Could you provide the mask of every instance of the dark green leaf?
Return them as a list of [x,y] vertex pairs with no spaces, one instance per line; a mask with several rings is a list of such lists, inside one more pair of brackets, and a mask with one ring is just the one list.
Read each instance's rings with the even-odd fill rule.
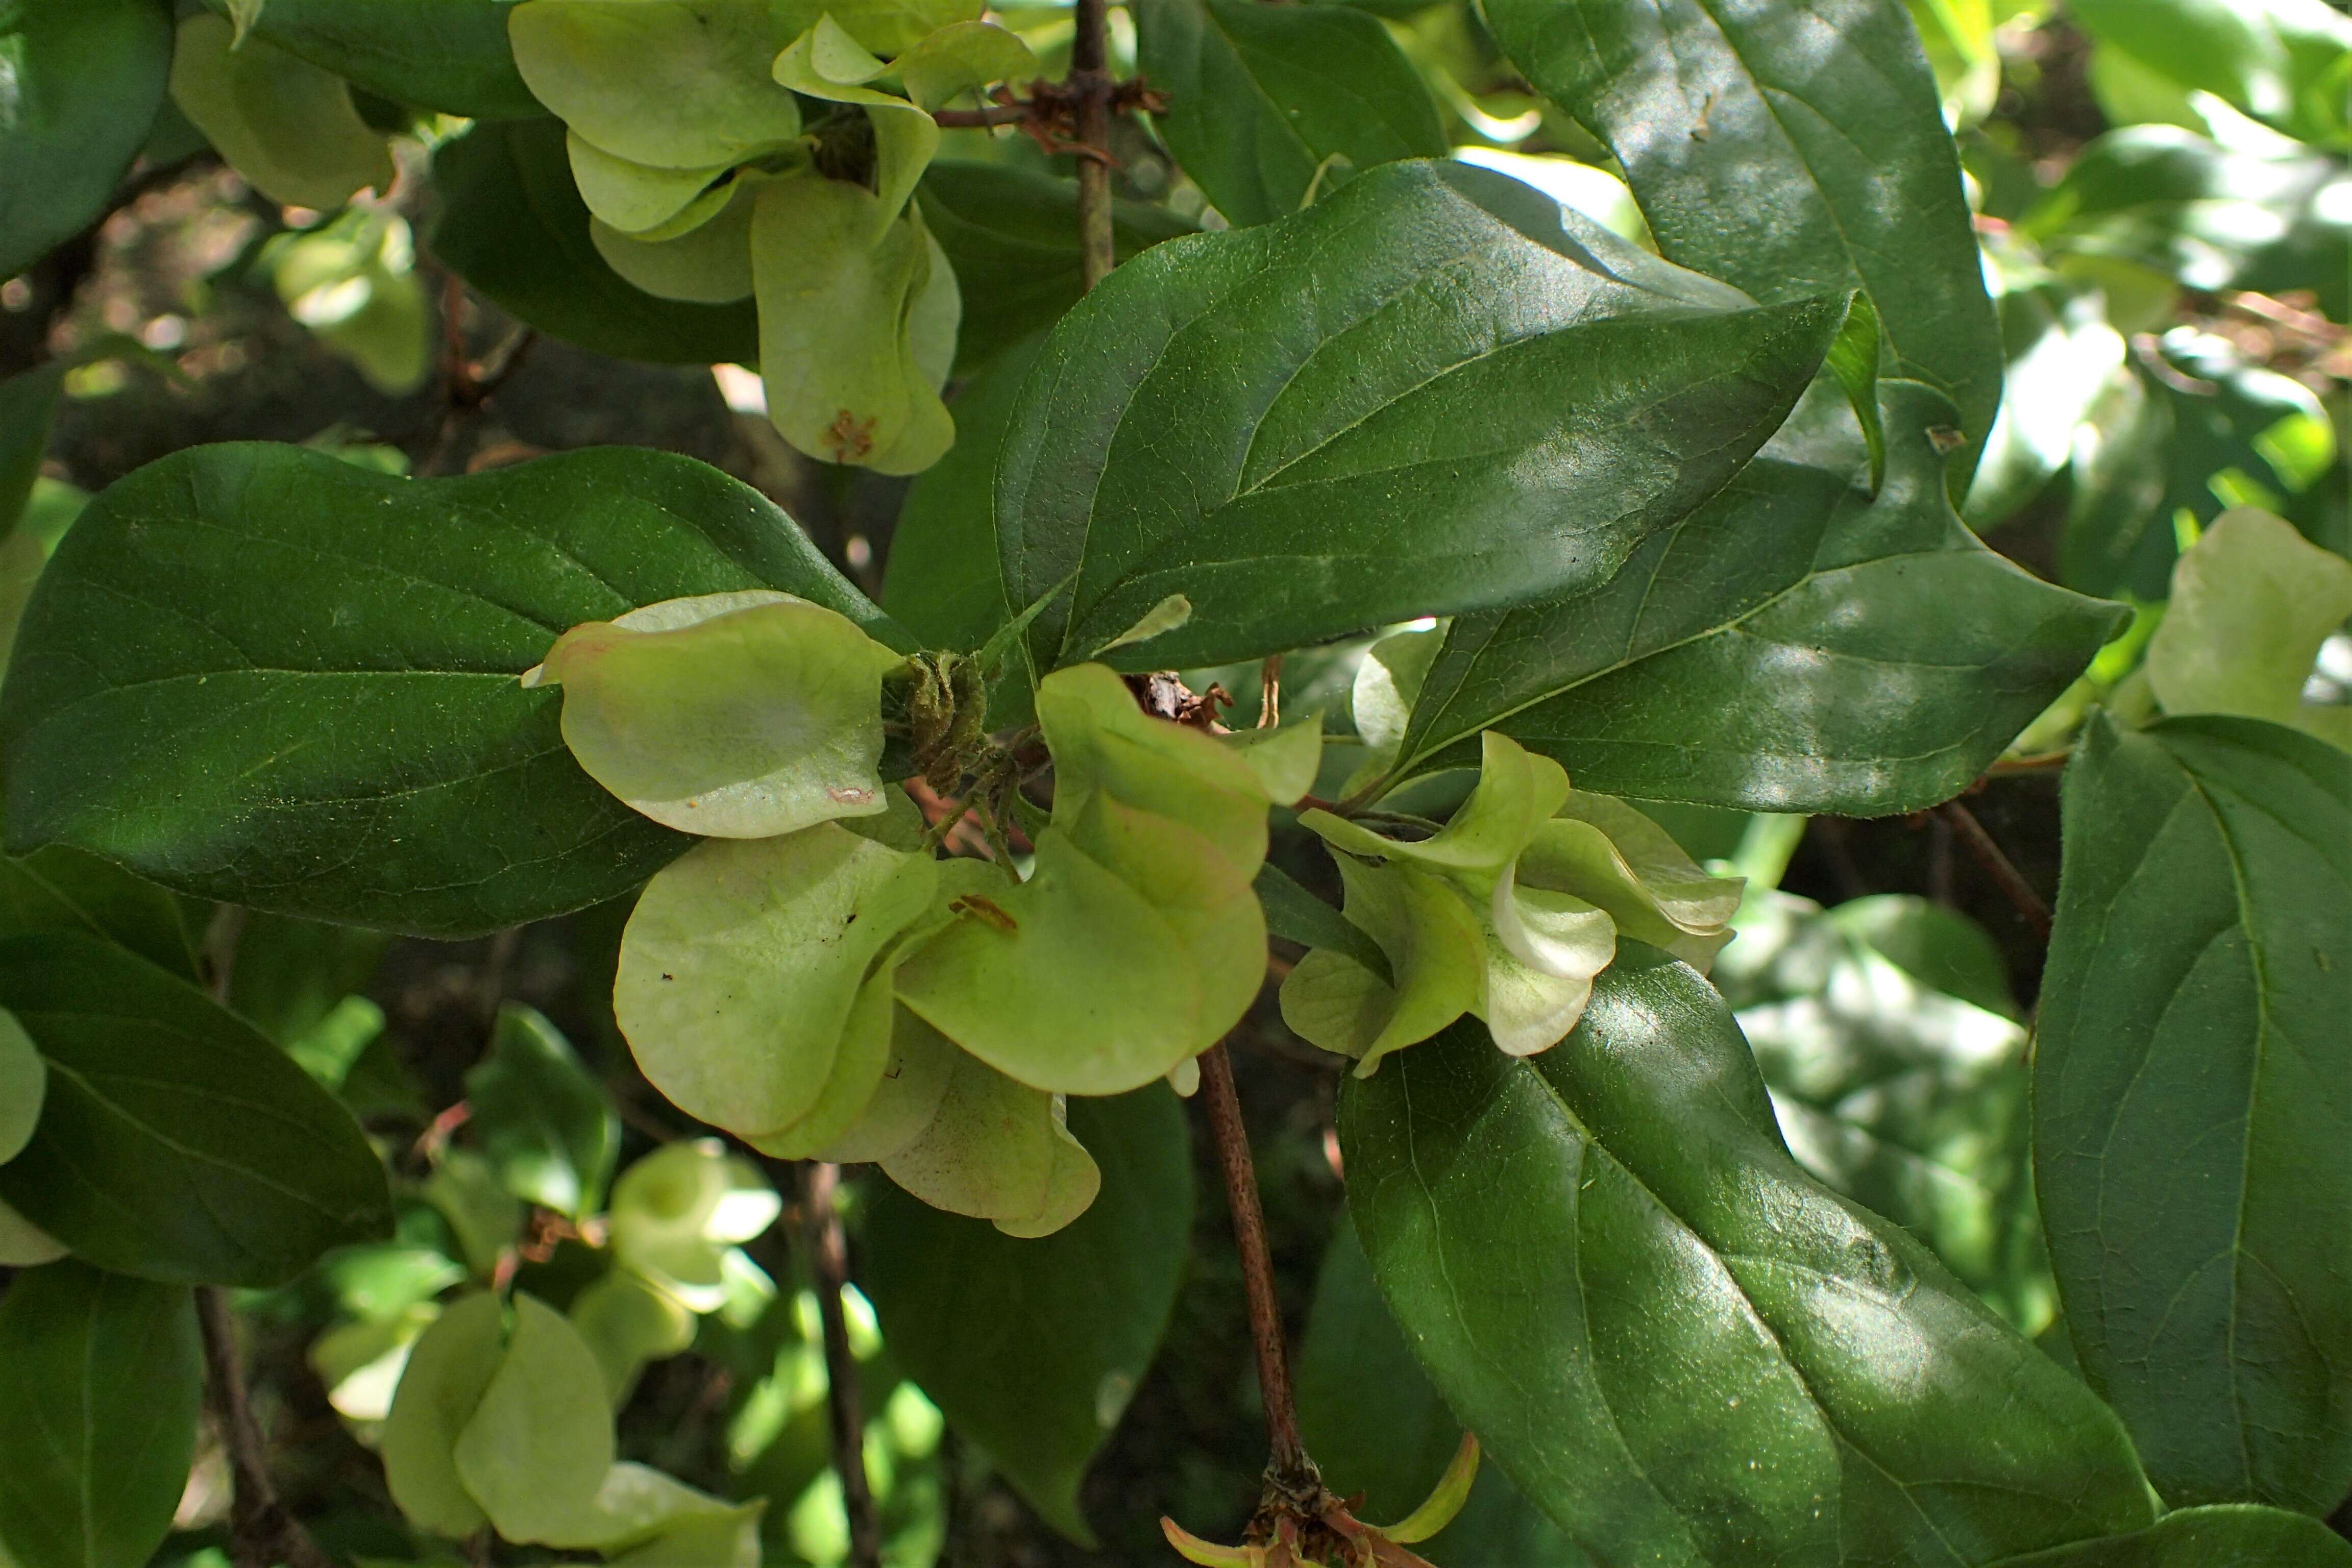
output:
[[614,357],[677,363],[755,363],[758,355],[757,312],[751,301],[716,307],[663,300],[640,291],[612,270],[590,238],[588,212],[577,191],[567,156],[563,123],[549,119],[481,125],[436,149],[433,169],[442,213],[431,237],[434,253],[474,287],[519,318],[556,336]]
[[350,926],[295,920],[256,911],[247,914],[239,933],[227,1002],[230,1007],[280,1046],[290,1046],[323,1021],[346,997],[366,987],[388,943],[383,933]]
[[1887,351],[1887,374],[1927,383],[1950,397],[1968,443],[1956,457],[1954,479],[1964,486],[2000,399],[2001,350],[1938,91],[1904,6],[1874,0],[1628,4],[1623,0],[1490,0],[1484,11],[1504,49],[1535,85],[1592,132],[1620,161],[1664,257],[1738,286],[1769,303],[1864,288],[1875,302]]
[[1994,1568],[2352,1568],[2352,1545],[2315,1519],[2283,1510],[2247,1505],[2225,1505],[2189,1509],[2170,1514],[2145,1531],[2000,1561]]
[[0,858],[0,937],[58,931],[80,931],[116,941],[142,957],[184,978],[196,975],[193,934],[181,901],[168,890],[87,853],[61,846],[47,848],[23,858]]
[[1597,587],[1532,608],[1459,618],[1423,686],[1396,775],[1475,758],[1478,732],[1491,726],[1563,763],[1581,789],[1770,810],[1874,815],[1926,807],[1961,790],[2078,674],[2125,618],[2122,610],[2044,584],[1984,547],[1953,513],[1929,428],[1944,400],[1917,383],[1881,382],[1888,405],[1889,471],[1875,499],[1865,490],[1858,441],[1847,471],[1770,458],[1752,463],[1706,509],[1643,542],[1624,566]]
[[2095,716],[2064,784],[2064,872],[2042,1001],[2034,1072],[2036,1170],[2064,1312],[2085,1375],[2126,1417],[2160,1493],[2175,1502],[2259,1501],[2324,1514],[2352,1490],[2352,1288],[2339,1230],[2317,1217],[2352,1212],[2352,757],[2284,726],[2222,717],[2171,721],[2133,734]]
[[516,684],[565,628],[670,597],[768,585],[830,605],[894,642],[904,636],[832,570],[791,521],[750,488],[683,457],[626,448],[593,448],[473,476],[420,481],[376,473],[302,448],[254,444],[191,448],[146,467],[103,492],[60,546],[28,608],[1,710],[13,847],[69,842],[183,890],[282,912],[433,934],[474,934],[585,906],[625,891],[692,842],[631,812],[577,768],[558,731],[561,693]]
[[1444,156],[1447,143],[1433,101],[1418,73],[1375,16],[1341,5],[1265,5],[1246,0],[1143,0],[1137,12],[1139,66],[1154,86],[1170,93],[1170,108],[1159,123],[1171,152],[1219,212],[1235,226],[1261,224],[1297,212],[1305,203],[1377,164],[1401,159]]
[[1017,613],[1006,600],[991,509],[996,458],[1019,392],[1045,340],[1041,336],[1013,346],[963,387],[950,405],[958,431],[956,443],[940,462],[914,479],[892,535],[881,599],[883,607],[929,647],[967,651],[979,649]]
[[617,1117],[562,1034],[538,1011],[511,1003],[501,1009],[487,1058],[465,1076],[470,1123],[509,1192],[579,1221],[599,1209],[616,1159],[620,1131]]
[[193,986],[96,938],[57,932],[0,941],[0,1005],[16,1015],[49,1067],[47,1097],[32,1143],[0,1171],[0,1197],[89,1262],[144,1279],[268,1287],[292,1279],[330,1247],[383,1236],[392,1219],[383,1165],[349,1113],[286,1055]]
[[[253,34],[393,101],[478,119],[518,119],[540,116],[546,112],[526,88],[513,63],[507,27],[512,0],[266,0],[253,23]],[[205,0],[215,11],[233,15],[230,0]]]
[[1342,916],[1337,909],[1301,885],[1277,866],[1269,861],[1260,867],[1255,884],[1269,932],[1311,949],[1329,949],[1344,953],[1385,980],[1391,977],[1387,955],[1362,929]]
[[[1462,1430],[1425,1375],[1381,1298],[1368,1258],[1343,1212],[1323,1261],[1297,1371],[1297,1397],[1303,1437],[1336,1491],[1365,1494],[1361,1516],[1375,1524],[1401,1521],[1430,1493],[1458,1450]],[[1591,1560],[1517,1491],[1497,1465],[1482,1464],[1469,1500],[1452,1525],[1414,1551],[1435,1563],[1489,1568],[1586,1568]]]
[[2135,262],[2198,289],[2315,290],[2327,314],[2341,322],[2352,300],[2352,215],[2345,209],[2352,181],[2340,160],[2297,153],[2231,150],[2180,126],[2145,123],[2116,130],[2090,143],[2057,184],[2021,221],[2026,234],[2057,254]]
[[1109,1436],[1154,1357],[1169,1320],[1187,1258],[1193,1197],[1189,1138],[1181,1104],[1164,1087],[1157,1085],[1121,1097],[1069,1100],[1068,1129],[1096,1156],[1103,1182],[1093,1205],[1067,1228],[1034,1241],[1006,1237],[989,1224],[935,1210],[893,1187],[879,1192],[865,1228],[861,1283],[873,1300],[891,1356],[1047,1522],[1074,1540],[1092,1544],[1077,1496],[1087,1466]]
[[5,87],[0,108],[0,278],[13,278],[59,243],[76,235],[100,215],[143,142],[163,98],[173,38],[170,7],[157,0],[0,0],[0,62],[5,62]]
[[2086,1389],[1993,1316],[1902,1229],[1831,1194],[1800,1170],[1780,1142],[1764,1085],[1727,1008],[1693,971],[1623,942],[1577,1030],[1558,1047],[1525,1060],[1504,1058],[1475,1022],[1396,1058],[1342,1092],[1340,1124],[1355,1221],[1390,1304],[1439,1389],[1525,1493],[1585,1549],[1604,1560],[1675,1565],[1971,1563],[2147,1525],[2150,1500],[2120,1426]]
[[1253,229],[1169,241],[1117,270],[1057,327],[1024,387],[997,468],[995,520],[1007,605],[1027,605],[1076,573],[1075,587],[1031,629],[1044,668],[1086,659],[1175,592],[1190,598],[1192,620],[1133,651],[1154,668],[1217,664],[1302,646],[1375,624],[1528,601],[1597,584],[1652,534],[1701,505],[1780,422],[1816,369],[1846,309],[1843,297],[1758,309],[1719,285],[1664,265],[1507,178],[1465,165],[1412,162],[1370,171],[1305,213]]
[[187,1480],[202,1394],[203,1363],[190,1291],[104,1273],[68,1259],[18,1275],[0,1300],[0,1541],[20,1568],[142,1568],[167,1535]]
[[0,380],[0,537],[15,528],[40,472],[53,416],[60,394],[63,366],[56,362]]
[[[1059,319],[1083,294],[1075,181],[1004,164],[941,161],[932,163],[919,188],[923,219],[952,265],[964,305],[956,344],[955,374],[970,375]],[[1114,205],[1115,255],[1123,261],[1163,239],[1193,231],[1194,226],[1164,208],[1120,200]],[[958,451],[971,437],[960,417]]]

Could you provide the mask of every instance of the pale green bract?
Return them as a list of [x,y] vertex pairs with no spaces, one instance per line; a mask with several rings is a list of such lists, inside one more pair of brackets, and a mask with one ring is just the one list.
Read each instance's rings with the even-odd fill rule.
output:
[[759,177],[746,173],[727,186],[728,201],[717,216],[677,238],[656,242],[625,232],[598,217],[590,218],[590,237],[605,262],[632,285],[656,297],[698,303],[722,304],[751,297],[754,288],[751,237]]
[[618,1267],[641,1277],[696,1312],[714,1311],[723,1301],[725,1258],[729,1250],[764,1233],[782,1213],[782,1200],[758,1168],[711,1138],[670,1143],[631,1166],[615,1184],[608,1220],[611,1243]]
[[353,364],[374,388],[390,395],[404,395],[421,384],[429,367],[429,318],[422,282],[415,277],[413,237],[407,222],[392,211],[353,208],[320,228],[278,237],[267,251],[274,287],[290,315]]
[[759,1505],[738,1505],[708,1496],[638,1464],[614,1461],[612,1424],[596,1353],[563,1315],[527,1294],[515,1294],[510,1310],[492,1292],[461,1298],[443,1310],[410,1352],[379,1444],[393,1499],[413,1522],[437,1534],[462,1538],[488,1525],[509,1541],[625,1553],[614,1561],[686,1562],[691,1557],[662,1557],[654,1550],[665,1542],[693,1543],[704,1563],[758,1563],[757,1552],[709,1552],[710,1526],[758,1520]]
[[1056,768],[1052,823],[1038,834],[1032,875],[963,905],[953,923],[919,944],[898,971],[898,997],[965,1050],[1034,1089],[1091,1095],[1122,1093],[1153,1080],[1214,1044],[1245,1012],[1263,977],[1265,928],[1251,883],[1265,856],[1267,807],[1276,799],[1245,755],[1206,732],[1143,714],[1122,679],[1104,666],[1081,665],[1049,674],[1036,691],[1035,710]]
[[35,1044],[11,1013],[0,1008],[0,1163],[15,1158],[32,1138],[46,1095],[47,1066]]
[[2146,668],[2152,693],[2168,714],[2220,713],[2258,718],[2299,728],[2341,747],[2352,750],[2352,707],[2305,702],[2302,692],[2322,643],[2352,617],[2352,562],[2306,541],[2289,522],[2269,512],[2242,507],[2221,514],[2175,564],[2170,602],[2148,645]]
[[668,826],[713,837],[762,839],[842,816],[879,815],[887,806],[877,768],[883,740],[879,707],[880,679],[904,660],[835,611],[772,591],[751,590],[663,602],[569,630],[522,682],[563,686],[562,734],[574,757],[592,777],[635,809]]
[[1498,1049],[1528,1057],[1559,1043],[1581,1017],[1595,976],[1612,960],[1620,933],[1653,942],[1704,970],[1729,938],[1742,882],[1707,875],[1650,820],[1621,801],[1572,790],[1559,765],[1491,731],[1484,735],[1481,782],[1450,823],[1426,839],[1396,838],[1318,809],[1299,818],[1334,850],[1346,894],[1344,915],[1377,943],[1390,961],[1392,983],[1338,950],[1312,950],[1286,980],[1279,997],[1286,1023],[1310,1043],[1359,1059],[1358,1076],[1369,1076],[1388,1053],[1430,1037],[1466,1012],[1483,1018]]
[[387,139],[360,120],[345,81],[331,73],[252,37],[233,44],[236,31],[228,20],[199,10],[179,24],[170,80],[173,100],[236,171],[266,196],[281,205],[331,210],[365,187],[387,192],[396,174]]

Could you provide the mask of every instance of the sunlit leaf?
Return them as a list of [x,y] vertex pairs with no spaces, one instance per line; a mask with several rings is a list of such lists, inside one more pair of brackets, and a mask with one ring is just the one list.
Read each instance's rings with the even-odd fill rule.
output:
[[2352,618],[2352,562],[2312,544],[2284,520],[2254,509],[2237,509],[2221,515],[2175,565],[2169,606],[2148,644],[2146,668],[2155,697],[2168,714],[2238,714],[2302,728],[2352,749],[2352,710],[2304,702],[2302,693],[2322,643]]
[[238,172],[273,202],[331,210],[364,187],[388,192],[395,172],[386,138],[362,121],[341,79],[256,37],[232,47],[232,24],[202,11],[181,21],[173,60],[171,89],[173,100]]

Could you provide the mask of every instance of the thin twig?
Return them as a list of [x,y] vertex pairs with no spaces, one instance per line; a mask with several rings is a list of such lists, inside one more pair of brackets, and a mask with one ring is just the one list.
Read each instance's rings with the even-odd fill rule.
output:
[[1279,725],[1281,686],[1284,655],[1277,653],[1267,657],[1263,662],[1260,672],[1261,692],[1261,709],[1256,721],[1259,728],[1274,727]]
[[849,1341],[842,1297],[847,1272],[845,1242],[836,1203],[838,1166],[813,1160],[803,1166],[802,1194],[803,1213],[823,1329],[834,1463],[840,1481],[850,1539],[845,1568],[879,1568],[881,1544],[879,1524],[864,1461],[864,1424],[858,1371]]
[[1937,807],[1938,814],[1955,828],[1973,857],[2045,944],[2052,933],[2052,911],[2028,880],[2021,873],[1971,811],[1955,799]]
[[1028,102],[1000,103],[972,110],[940,110],[932,111],[932,118],[941,128],[987,128],[1020,124],[1034,118],[1034,112]]
[[1091,290],[1116,265],[1108,146],[1110,99],[1115,87],[1108,73],[1106,0],[1076,0],[1070,84],[1077,95],[1076,118],[1077,143],[1096,155],[1080,154],[1076,163],[1083,284]]
[[1252,1156],[1226,1045],[1221,1042],[1200,1058],[1201,1092],[1218,1154],[1244,1283],[1270,1447],[1269,1476],[1287,1490],[1320,1483],[1301,1439],[1287,1366],[1283,1324]]

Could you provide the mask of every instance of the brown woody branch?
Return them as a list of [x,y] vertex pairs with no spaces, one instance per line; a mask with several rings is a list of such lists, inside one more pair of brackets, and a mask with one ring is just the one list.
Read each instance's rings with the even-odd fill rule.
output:
[[879,1568],[882,1554],[879,1522],[864,1460],[864,1423],[858,1368],[848,1337],[843,1298],[847,1274],[845,1240],[836,1202],[838,1166],[812,1160],[802,1166],[802,1205],[822,1323],[833,1456],[850,1534],[846,1568]]

